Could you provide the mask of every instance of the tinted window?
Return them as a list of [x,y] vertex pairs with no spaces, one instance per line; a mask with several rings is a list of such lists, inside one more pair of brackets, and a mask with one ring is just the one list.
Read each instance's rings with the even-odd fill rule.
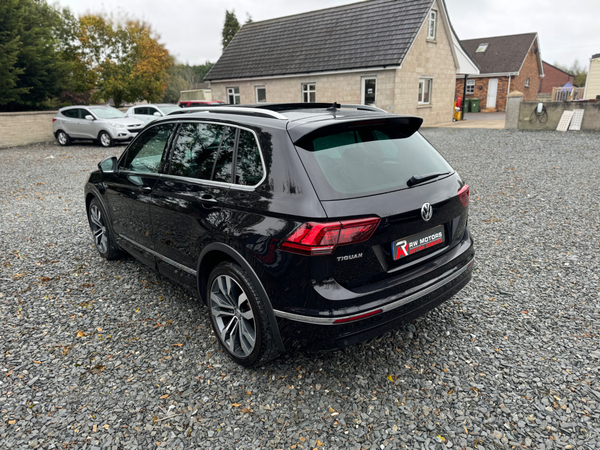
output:
[[264,173],[259,150],[254,134],[246,130],[240,130],[236,168],[236,184],[254,186],[260,182]]
[[148,113],[148,108],[144,107],[138,107],[140,108],[135,108],[135,114],[143,115],[147,115]]
[[173,124],[166,124],[153,127],[147,130],[134,141],[129,148],[126,156],[121,165],[122,169],[138,172],[147,173],[157,173],[159,172],[162,155],[167,143]]
[[321,199],[325,200],[329,199],[350,198],[406,188],[407,182],[412,176],[436,173],[454,172],[452,168],[426,140],[418,132],[406,137],[402,132],[402,128],[389,123],[361,125],[346,125],[344,130],[339,127],[321,130],[300,140],[296,145],[305,150],[300,153]]
[[77,118],[79,117],[78,113],[78,109],[70,109],[68,110],[62,111],[62,115],[63,115],[69,118]]
[[170,174],[184,177],[225,182],[230,182],[231,176],[232,155],[235,137],[235,129],[216,124],[200,123],[183,123],[180,128],[176,144],[174,147],[171,162]]

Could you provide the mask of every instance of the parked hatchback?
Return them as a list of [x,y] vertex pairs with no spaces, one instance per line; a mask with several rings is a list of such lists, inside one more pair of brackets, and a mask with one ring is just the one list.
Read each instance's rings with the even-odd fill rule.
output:
[[121,156],[104,159],[85,185],[85,198],[90,227],[100,256],[114,260],[122,249],[174,280],[192,288],[208,307],[208,313],[218,340],[235,362],[248,366],[260,365],[292,347],[332,350],[377,337],[423,314],[452,297],[470,281],[475,254],[468,226],[469,186],[418,132],[422,118],[388,114],[374,108],[318,104],[290,104],[253,107],[220,107],[171,116],[152,122],[128,147]]
[[134,106],[130,107],[126,113],[127,117],[132,117],[142,121],[146,123],[152,122],[158,118],[163,117],[174,111],[181,109],[178,105],[172,104],[148,104],[146,105],[142,105]]
[[102,105],[94,106],[73,106],[61,108],[53,120],[53,133],[59,144],[63,146],[69,145],[75,140],[93,140],[100,143],[104,147],[111,147],[117,142],[126,142],[134,138],[144,126],[144,122],[134,118],[129,118],[122,112],[115,108]]

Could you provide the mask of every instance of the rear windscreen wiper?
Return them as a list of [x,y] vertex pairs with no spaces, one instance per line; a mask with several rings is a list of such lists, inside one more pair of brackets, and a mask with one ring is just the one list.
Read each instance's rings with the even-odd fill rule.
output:
[[407,181],[407,185],[410,187],[430,180],[441,176],[448,175],[452,172],[434,172],[436,173],[432,173],[420,175],[416,175],[412,177]]

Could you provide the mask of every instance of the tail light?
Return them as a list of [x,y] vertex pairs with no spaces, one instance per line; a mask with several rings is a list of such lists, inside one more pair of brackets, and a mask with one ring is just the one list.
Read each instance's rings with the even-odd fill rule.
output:
[[380,218],[366,218],[368,219],[349,220],[338,222],[321,223],[311,222],[305,223],[298,228],[286,239],[282,243],[280,247],[283,250],[294,253],[311,256],[316,255],[325,255],[332,254],[338,246],[363,242],[368,240],[377,228],[380,222]]
[[469,204],[469,200],[470,190],[469,186],[465,184],[458,192],[458,197],[463,207],[465,207]]
[[57,119],[55,118],[53,118],[52,120],[53,124]]

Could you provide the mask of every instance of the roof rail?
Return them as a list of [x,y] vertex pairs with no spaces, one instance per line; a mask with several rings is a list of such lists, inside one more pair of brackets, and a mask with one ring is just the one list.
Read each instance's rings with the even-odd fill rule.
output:
[[196,107],[182,108],[181,110],[177,110],[170,113],[167,115],[172,115],[185,114],[197,112],[202,112],[224,114],[234,114],[273,118],[281,120],[288,120],[287,117],[277,112],[269,110],[247,107],[233,107],[225,106],[213,107],[207,106],[205,107]]
[[340,105],[336,103],[269,103],[265,104],[259,104],[251,105],[251,107],[263,110],[268,110],[278,112],[282,112],[302,109],[326,109],[330,108],[335,104],[337,108],[353,109],[367,111],[388,113],[384,110],[374,106],[355,104],[344,104]]

